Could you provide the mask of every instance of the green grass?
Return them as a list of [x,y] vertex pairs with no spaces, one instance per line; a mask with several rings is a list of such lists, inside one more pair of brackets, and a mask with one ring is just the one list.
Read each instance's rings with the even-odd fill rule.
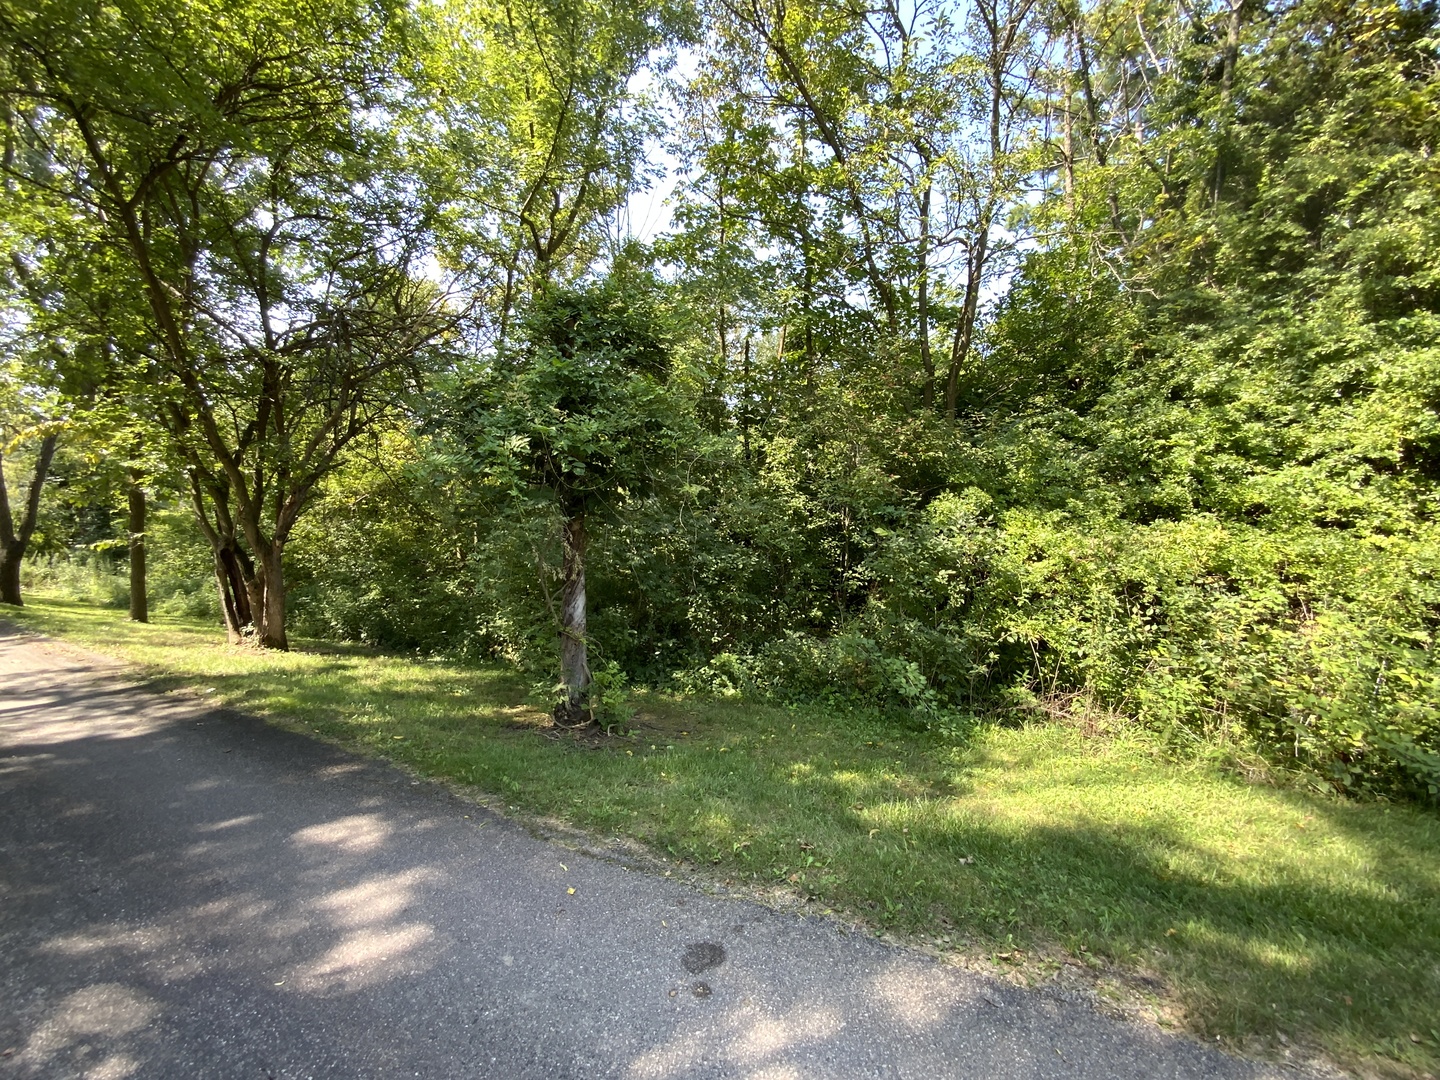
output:
[[1250,784],[1215,767],[1179,765],[1143,732],[1088,736],[1072,725],[978,729],[963,746],[874,717],[640,695],[633,735],[612,739],[545,739],[520,677],[500,668],[398,658],[312,642],[284,655],[228,647],[214,628],[172,619],[137,627],[116,611],[41,599],[10,618],[134,662],[164,683],[211,690],[218,700],[503,798],[506,805],[598,832],[640,839],[661,855],[734,882],[776,888],[1030,982],[1087,971],[1102,991],[1150,1004],[1158,1018],[1236,1047],[1279,1053],[1286,1041],[1368,1074],[1417,1076],[1440,1071],[1440,816],[1415,806],[1348,802],[1305,791]]

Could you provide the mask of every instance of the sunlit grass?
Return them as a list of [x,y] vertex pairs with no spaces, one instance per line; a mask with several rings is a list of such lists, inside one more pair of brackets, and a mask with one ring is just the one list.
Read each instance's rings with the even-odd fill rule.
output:
[[25,625],[64,636],[133,662],[160,683],[211,692],[213,698],[504,798],[507,805],[606,834],[641,839],[659,853],[739,882],[777,885],[880,927],[972,957],[995,957],[1027,980],[1048,977],[1066,963],[1116,975],[1135,992],[1153,994],[1160,1014],[1230,1044],[1278,1050],[1284,1038],[1366,1071],[1409,1076],[1440,1070],[1440,820],[1418,807],[1354,802],[1250,784],[1212,768],[1178,764],[1144,733],[1089,737],[1073,727],[980,728],[964,746],[876,717],[640,695],[633,735],[587,743],[540,736],[545,717],[526,704],[524,681],[500,668],[374,655],[362,649],[306,642],[288,655],[229,648],[214,628],[169,619],[137,627],[115,611],[39,599],[15,617]]

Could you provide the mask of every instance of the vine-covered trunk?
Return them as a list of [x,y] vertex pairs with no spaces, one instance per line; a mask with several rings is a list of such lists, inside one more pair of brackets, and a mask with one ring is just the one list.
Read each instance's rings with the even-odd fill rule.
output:
[[567,723],[576,723],[588,718],[588,701],[591,678],[587,654],[586,621],[585,553],[587,540],[583,513],[566,518],[563,528],[563,548],[561,622],[561,679],[565,689],[565,699],[556,709],[557,719]]
[[132,471],[127,493],[128,513],[129,597],[129,619],[142,623],[148,622],[147,574],[145,537],[147,512],[147,502],[138,474]]

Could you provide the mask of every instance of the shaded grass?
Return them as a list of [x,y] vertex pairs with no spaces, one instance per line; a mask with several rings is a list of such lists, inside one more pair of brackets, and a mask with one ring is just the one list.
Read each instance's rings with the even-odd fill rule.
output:
[[660,853],[742,881],[777,885],[896,933],[993,962],[1030,981],[1084,965],[1155,1001],[1157,1015],[1233,1045],[1276,1051],[1286,1039],[1368,1073],[1419,1076],[1440,1066],[1440,816],[1411,806],[1341,801],[1313,793],[1256,786],[1212,768],[1180,766],[1142,731],[1097,738],[1060,724],[1013,729],[978,728],[963,745],[871,716],[639,695],[633,733],[616,739],[544,739],[545,716],[526,704],[524,682],[505,669],[377,655],[360,648],[309,643],[286,655],[230,648],[213,628],[173,619],[138,627],[113,611],[42,599],[14,616],[24,625],[83,643],[133,662],[163,684],[200,689],[223,702],[503,797],[508,806],[647,843]]

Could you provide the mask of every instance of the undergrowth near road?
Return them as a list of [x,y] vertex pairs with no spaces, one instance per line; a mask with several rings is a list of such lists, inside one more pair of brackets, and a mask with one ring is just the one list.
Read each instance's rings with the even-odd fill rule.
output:
[[347,646],[307,643],[285,655],[232,647],[211,627],[174,618],[139,627],[112,610],[41,599],[5,617],[130,661],[163,686],[198,690],[221,702],[503,799],[509,809],[643,842],[665,859],[738,883],[772,888],[1031,982],[1085,969],[1097,986],[1149,1003],[1158,1019],[1239,1048],[1282,1055],[1318,1052],[1365,1075],[1423,1076],[1440,1068],[1440,816],[1413,806],[1345,801],[1310,791],[1253,784],[1213,766],[1178,764],[1151,735],[1119,728],[1099,735],[1060,722],[1016,728],[978,727],[962,740],[900,727],[878,716],[638,695],[634,720],[615,738],[559,735],[527,700],[524,681],[506,669],[372,654]]

